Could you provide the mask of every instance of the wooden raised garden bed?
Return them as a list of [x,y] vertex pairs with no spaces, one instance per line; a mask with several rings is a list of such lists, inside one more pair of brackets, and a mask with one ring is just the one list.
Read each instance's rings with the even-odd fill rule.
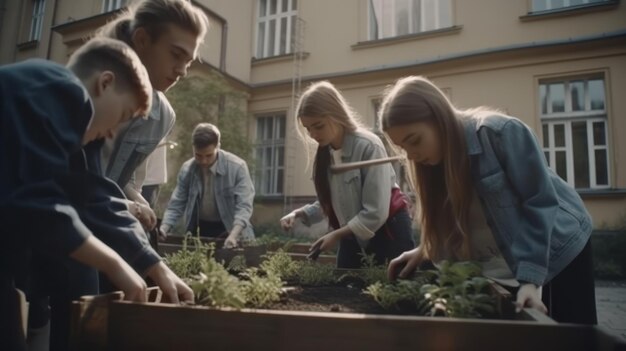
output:
[[140,304],[122,301],[119,293],[85,297],[73,304],[72,335],[73,350],[248,350],[324,350],[329,348],[347,350],[508,350],[622,350],[625,345],[596,327],[577,325],[558,324],[546,317],[529,310],[519,315],[520,320],[487,320],[344,313],[261,310],[244,309],[240,310],[166,304],[160,303],[160,290],[153,288],[149,291],[149,303]]

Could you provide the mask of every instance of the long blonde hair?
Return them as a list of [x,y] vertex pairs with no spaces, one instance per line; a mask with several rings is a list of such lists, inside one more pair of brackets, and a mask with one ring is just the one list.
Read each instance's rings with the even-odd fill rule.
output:
[[470,247],[468,237],[468,218],[472,195],[471,175],[463,126],[461,120],[465,114],[455,108],[442,91],[426,78],[415,76],[399,79],[385,94],[380,111],[381,124],[385,131],[392,127],[405,125],[418,122],[432,123],[438,132],[443,158],[440,164],[433,166],[413,163],[413,179],[420,203],[420,216],[422,231],[420,248],[423,252],[424,257],[436,261],[445,257],[460,260],[470,259]]
[[118,39],[124,41],[132,47],[132,35],[135,30],[139,28],[144,28],[154,42],[166,29],[168,24],[173,24],[196,35],[201,43],[208,29],[209,23],[207,16],[201,9],[193,5],[190,1],[180,0],[142,0],[132,4],[115,19],[99,29],[96,35]]
[[[329,118],[334,124],[342,126],[346,132],[353,132],[362,127],[360,119],[334,85],[327,81],[321,81],[312,84],[306,89],[299,99],[295,115],[295,123],[298,135],[303,142],[312,142],[305,131],[300,122],[300,117],[320,117]],[[331,208],[332,210],[328,170],[331,158],[329,146],[318,146],[314,159],[313,172],[313,177],[317,195],[321,206],[325,214],[331,219]]]

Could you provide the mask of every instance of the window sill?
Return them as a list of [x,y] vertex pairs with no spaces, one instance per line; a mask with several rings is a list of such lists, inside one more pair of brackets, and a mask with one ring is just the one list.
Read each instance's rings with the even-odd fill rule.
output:
[[25,50],[32,49],[37,47],[39,43],[39,40],[29,40],[31,41],[22,42],[16,45],[19,50]]
[[416,33],[393,37],[388,38],[371,40],[359,42],[350,47],[355,50],[373,47],[382,46],[404,42],[418,40],[447,35],[456,34],[460,32],[463,27],[462,25],[458,25],[425,32]]
[[[268,57],[264,58],[260,58],[258,59],[253,57],[251,61],[251,65],[254,66],[262,65],[267,64],[279,62],[285,62],[294,60],[295,53],[289,53],[289,54],[285,54],[281,55]],[[307,59],[310,54],[307,52],[302,52],[301,55],[302,59]]]
[[626,197],[626,188],[618,188],[616,189],[611,189],[589,190],[577,190],[578,194],[584,199],[603,198],[612,197],[610,198],[617,197]]
[[606,2],[581,5],[550,10],[531,12],[518,18],[523,22],[563,17],[573,15],[583,14],[601,11],[612,10],[618,7],[619,0],[606,1]]

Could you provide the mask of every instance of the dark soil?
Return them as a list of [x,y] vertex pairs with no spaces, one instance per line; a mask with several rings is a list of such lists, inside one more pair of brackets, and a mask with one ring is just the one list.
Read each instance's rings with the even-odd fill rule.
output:
[[379,304],[374,301],[372,297],[363,294],[361,289],[343,286],[311,286],[309,287],[288,287],[286,293],[281,300],[266,307],[267,309],[324,312],[361,313],[376,314],[383,314],[388,313]]

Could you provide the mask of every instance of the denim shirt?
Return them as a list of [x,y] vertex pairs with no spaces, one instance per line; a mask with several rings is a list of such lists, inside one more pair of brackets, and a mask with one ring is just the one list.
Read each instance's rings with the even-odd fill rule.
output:
[[[376,231],[383,226],[388,217],[391,194],[391,190],[395,185],[395,172],[390,163],[380,165],[361,168],[332,175],[329,169],[328,174],[332,191],[333,207],[340,226],[348,226],[354,235],[358,238],[360,243],[364,244],[375,235]],[[379,137],[368,131],[360,129],[355,132],[345,134],[342,146],[342,162],[345,163],[384,158],[388,155]],[[300,209],[305,213],[307,221],[314,223],[322,220],[325,216],[320,204],[316,202],[305,206]]]
[[567,266],[582,250],[588,241],[592,230],[591,218],[577,192],[548,167],[543,153],[531,129],[519,120],[508,116],[493,115],[479,118],[467,118],[463,120],[468,154],[470,158],[472,182],[481,201],[486,220],[503,255],[517,280],[542,285],[548,282]]
[[[220,217],[226,229],[230,232],[235,224],[240,224],[243,228],[240,240],[254,240],[254,234],[250,220],[252,213],[255,190],[245,161],[233,154],[219,149],[218,154],[216,172],[213,182],[215,199]],[[163,216],[162,224],[172,227],[176,225],[182,216],[186,229],[198,216],[198,204],[203,193],[203,185],[201,171],[194,158],[185,161],[179,172],[177,184]]]
[[175,113],[164,94],[161,92],[154,91],[152,108],[147,119],[139,118],[135,118],[119,131],[113,145],[113,150],[109,151],[110,156],[104,169],[106,176],[114,181],[123,189],[128,182],[134,179],[134,172],[156,148],[160,141],[170,133],[174,125],[176,117]]

